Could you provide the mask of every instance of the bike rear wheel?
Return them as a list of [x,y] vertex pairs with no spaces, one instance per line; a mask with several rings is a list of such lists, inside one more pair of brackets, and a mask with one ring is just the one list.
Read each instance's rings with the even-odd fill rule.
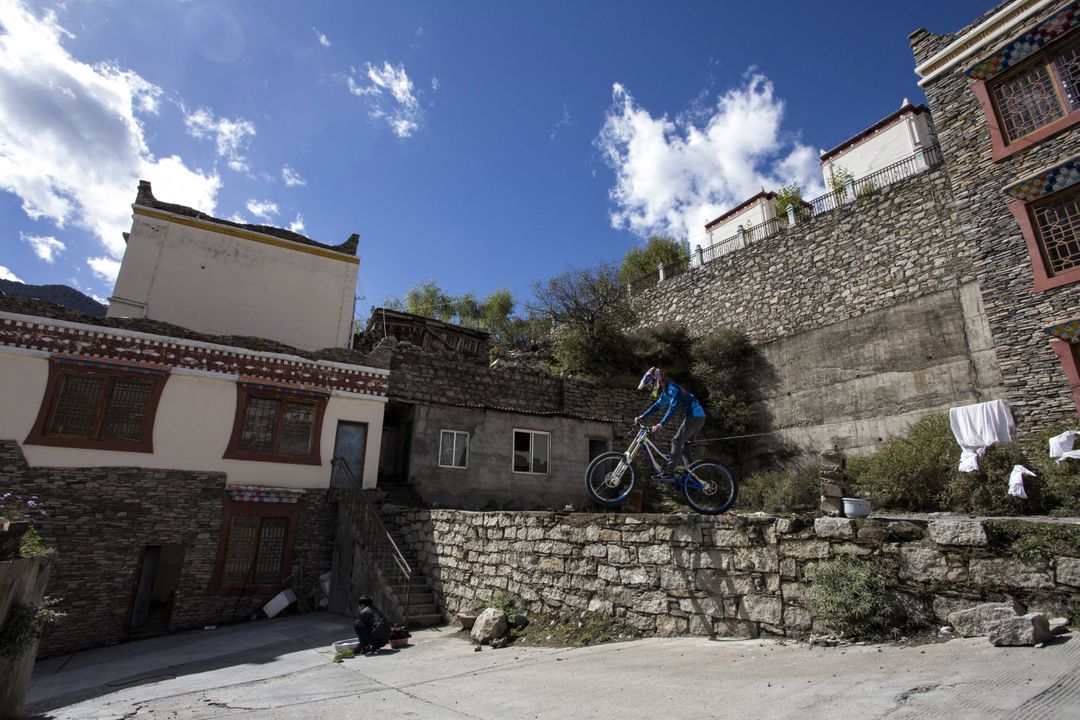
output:
[[716,461],[702,460],[689,465],[687,483],[684,487],[685,497],[690,506],[699,513],[712,515],[723,513],[731,507],[737,499],[738,487],[733,475],[726,467]]
[[635,484],[635,474],[633,466],[628,462],[624,454],[619,452],[607,452],[596,457],[589,466],[586,472],[586,486],[591,496],[601,503],[609,505],[620,503],[628,497]]

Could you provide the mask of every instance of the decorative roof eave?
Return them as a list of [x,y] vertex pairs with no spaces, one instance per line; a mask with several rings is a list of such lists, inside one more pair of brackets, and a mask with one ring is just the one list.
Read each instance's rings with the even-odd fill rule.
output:
[[1080,343],[1080,318],[1067,321],[1045,328],[1046,333],[1060,340],[1071,343]]
[[1045,196],[1076,184],[1080,182],[1080,156],[1076,156],[1062,163],[1040,171],[1036,174],[1004,188],[1003,193],[1013,198],[1027,202],[1031,202]]
[[307,492],[302,488],[284,488],[254,485],[228,485],[225,492],[231,500],[245,502],[259,502],[293,504],[297,503]]
[[726,212],[717,218],[709,222],[705,226],[706,230],[721,223],[741,211],[751,206],[756,202],[761,200],[772,199],[776,198],[776,193],[763,190],[756,194],[739,205]]
[[50,357],[68,357],[190,372],[207,373],[222,377],[275,383],[305,390],[335,391],[382,400],[386,394],[389,372],[383,369],[256,351],[201,342],[39,317],[0,312],[0,347],[37,352]]
[[1006,34],[1021,22],[1057,0],[1017,0],[967,32],[915,68],[915,72],[921,78],[918,84],[921,88],[963,61],[980,48]]
[[1024,60],[1052,41],[1062,36],[1077,26],[1077,22],[1080,17],[1080,2],[1074,1],[1030,30],[1010,41],[968,69],[965,74],[976,80],[987,80]]
[[132,205],[134,214],[161,220],[241,239],[249,240],[281,248],[318,256],[356,265],[360,262],[358,257],[336,251],[247,230],[229,225],[189,217],[160,210],[147,208],[139,205]]

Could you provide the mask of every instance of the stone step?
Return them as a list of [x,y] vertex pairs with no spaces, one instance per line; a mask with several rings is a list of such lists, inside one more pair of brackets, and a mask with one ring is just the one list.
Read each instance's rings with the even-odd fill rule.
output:
[[426,627],[443,624],[445,618],[439,613],[429,613],[424,615],[414,614],[410,614],[408,627]]

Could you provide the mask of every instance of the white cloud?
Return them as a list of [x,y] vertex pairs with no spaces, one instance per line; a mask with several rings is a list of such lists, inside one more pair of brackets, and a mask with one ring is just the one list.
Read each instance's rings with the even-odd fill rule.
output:
[[23,281],[7,268],[3,266],[0,266],[0,279],[22,283]]
[[240,224],[248,224],[248,220],[243,216],[238,213],[235,213],[226,219],[232,222]]
[[215,141],[217,154],[225,159],[229,168],[238,172],[248,172],[247,159],[243,153],[256,133],[255,125],[250,121],[242,119],[215,118],[213,112],[205,108],[201,108],[185,116],[185,125],[190,135],[200,139],[211,139]]
[[283,180],[288,187],[302,186],[306,186],[306,180],[301,177],[298,173],[289,166],[285,165],[280,172]]
[[403,65],[392,66],[388,61],[384,61],[383,66],[379,68],[367,63],[364,74],[371,85],[361,85],[356,82],[356,69],[350,69],[347,81],[350,92],[368,101],[369,117],[372,121],[384,120],[399,138],[409,138],[418,128],[422,113],[418,97],[414,92],[414,86]]
[[331,42],[327,36],[321,32],[316,28],[312,28],[320,44],[324,47],[331,47]]
[[86,263],[97,278],[110,285],[114,285],[121,265],[120,261],[111,258],[103,257],[91,257],[86,259]]
[[784,102],[774,96],[772,83],[761,73],[749,74],[742,85],[726,92],[710,104],[695,103],[688,113],[671,121],[667,116],[655,117],[647,110],[637,105],[628,90],[618,83],[613,86],[613,102],[596,143],[617,178],[609,194],[614,206],[609,216],[613,227],[628,229],[641,236],[662,233],[681,238],[701,239],[706,223],[764,188],[773,189],[797,181],[807,199],[823,191],[817,157],[814,150],[781,130]]
[[71,223],[93,231],[112,258],[121,258],[125,245],[121,234],[131,226],[130,209],[139,179],[148,179],[170,199],[212,213],[220,183],[219,176],[188,168],[180,157],[155,158],[146,143],[141,118],[156,112],[161,90],[134,72],[110,63],[90,65],[73,58],[61,44],[73,35],[61,27],[55,13],[48,11],[37,17],[21,0],[0,0],[0,141],[0,188],[21,198],[23,212],[33,219],[47,218],[59,229]]
[[20,232],[20,239],[29,244],[38,258],[50,264],[54,263],[58,255],[64,251],[66,247],[64,243],[51,236],[39,236],[29,235]]
[[288,228],[290,231],[298,233],[303,233],[305,227],[303,219],[301,214],[297,213],[296,217],[290,224]]
[[554,126],[550,132],[549,137],[551,140],[555,140],[562,127],[570,127],[576,124],[577,120],[570,113],[568,108],[564,103],[562,117]]
[[431,87],[433,92],[438,91],[441,84],[440,80],[436,77],[431,78]]
[[269,222],[273,216],[279,215],[279,209],[276,203],[269,201],[257,201],[252,199],[247,201],[246,208],[251,214],[265,222]]

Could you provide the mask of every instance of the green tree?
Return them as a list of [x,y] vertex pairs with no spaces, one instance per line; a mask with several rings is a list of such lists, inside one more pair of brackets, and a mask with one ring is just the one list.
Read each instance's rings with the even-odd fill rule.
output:
[[565,369],[596,377],[607,377],[630,359],[630,345],[624,331],[637,321],[619,278],[619,271],[613,264],[584,270],[570,270],[549,280],[534,284],[534,300],[529,309],[532,314],[551,319],[556,325],[555,357]]
[[687,255],[684,245],[675,239],[659,235],[650,237],[645,247],[632,249],[624,256],[619,273],[619,282],[623,287],[655,284],[659,280],[658,268],[660,264],[664,265],[668,277],[682,271],[686,266]]
[[420,285],[411,287],[406,294],[405,301],[405,311],[414,314],[437,319],[449,323],[455,315],[455,299],[446,293],[433,281],[429,281]]
[[479,306],[481,326],[499,340],[505,340],[509,331],[510,321],[516,304],[509,289],[503,288],[494,291],[481,302]]
[[793,206],[797,209],[802,201],[801,190],[797,182],[793,182],[784,186],[776,192],[776,196],[774,200],[774,204],[777,216],[783,219],[787,217],[787,208]]

